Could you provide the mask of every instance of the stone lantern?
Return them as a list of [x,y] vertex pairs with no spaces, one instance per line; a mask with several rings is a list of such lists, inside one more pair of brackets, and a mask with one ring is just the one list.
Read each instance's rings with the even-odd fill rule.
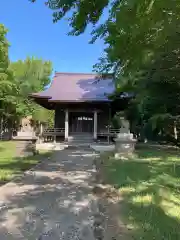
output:
[[136,138],[135,140],[132,133],[130,133],[130,126],[129,122],[124,116],[120,116],[121,125],[120,132],[116,135],[118,136],[114,139],[115,143],[115,158],[126,159],[133,154],[136,142]]

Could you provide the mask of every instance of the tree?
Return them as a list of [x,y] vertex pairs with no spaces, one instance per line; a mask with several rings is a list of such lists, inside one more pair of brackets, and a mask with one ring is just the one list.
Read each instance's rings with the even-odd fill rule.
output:
[[[50,82],[50,76],[52,72],[52,66],[51,62],[47,61],[44,61],[41,59],[27,57],[24,61],[20,60],[16,62],[14,62],[10,64],[10,68],[13,73],[14,77],[14,83],[16,86],[16,92],[14,93],[15,99],[16,99],[14,104],[15,104],[16,115],[19,119],[26,116],[35,116],[34,112],[43,112],[47,111],[43,108],[37,105],[29,98],[28,97],[29,94],[43,90],[46,85]],[[37,118],[38,114],[36,114],[36,120],[38,120]]]
[[39,106],[36,106],[36,107],[33,112],[32,117],[34,121],[38,123],[42,123],[42,124],[52,128],[54,127],[54,115],[56,113],[52,110],[48,110]]
[[[8,42],[6,38],[7,30],[4,26],[5,25],[0,24],[0,114],[1,124],[3,120],[4,124],[5,123],[4,119],[5,120],[9,119],[13,112],[13,106],[14,98],[12,93],[16,90],[16,86],[14,85],[12,72],[10,71],[9,66],[8,50],[9,46]],[[1,126],[2,128],[2,123]]]
[[[83,33],[89,23],[95,26],[92,33],[92,43],[98,38],[103,38],[105,43],[106,48],[103,56],[98,63],[94,66],[96,71],[103,73],[114,72],[116,87],[116,92],[129,91],[134,92],[136,96],[129,107],[133,108],[134,113],[130,114],[139,125],[146,126],[150,123],[153,129],[158,128],[160,132],[168,132],[170,128],[178,122],[179,114],[179,56],[180,48],[178,39],[180,34],[180,2],[177,0],[168,1],[158,0],[113,0],[115,1],[84,0],[80,1],[76,0],[49,0],[47,5],[54,10],[54,22],[58,21],[68,13],[73,13],[69,19],[69,23],[72,28],[72,34],[77,35]],[[108,6],[109,10],[109,14],[106,20],[99,27],[97,24],[104,9]]]
[[[82,1],[76,0],[49,0],[45,2],[46,6],[47,6],[54,11],[53,14],[53,21],[56,22],[64,17],[67,13],[72,13],[70,17],[69,18],[69,23],[72,28],[72,30],[71,34],[78,35],[82,33],[86,28],[89,23],[96,24],[101,16],[104,8],[108,7],[109,0],[100,0],[102,1],[96,0],[80,0]],[[29,1],[36,2],[36,0],[35,0],[31,0]],[[118,1],[116,0],[113,5]]]
[[[46,5],[54,11],[54,20],[55,22],[61,19],[68,13],[70,14],[69,23],[72,28],[72,32],[70,33],[77,35],[82,33],[88,24],[92,23],[96,27],[92,33],[93,38],[92,42],[99,37],[104,38],[106,46],[108,46],[105,50],[105,57],[101,58],[99,64],[95,66],[97,71],[112,71],[121,75],[123,71],[127,70],[128,74],[136,69],[141,69],[141,65],[149,61],[153,58],[153,54],[164,41],[165,38],[169,35],[169,31],[175,31],[179,21],[179,16],[180,4],[178,0],[176,0],[165,2],[162,0],[158,1],[146,0],[133,1],[129,0],[113,0],[115,1],[107,0],[64,0],[47,0]],[[97,24],[106,6],[109,10],[109,14],[106,21],[97,28]],[[33,0],[34,3],[37,0]]]
[[[16,62],[9,63],[8,50],[9,45],[6,38],[7,30],[1,23],[0,26],[0,110],[1,132],[2,128],[8,128],[12,127],[15,122],[18,123],[21,118],[31,115],[31,116],[35,116],[34,112],[38,110],[39,114],[40,112],[46,116],[48,121],[50,118],[49,112],[45,109],[37,105],[28,98],[29,94],[43,90],[46,85],[50,82],[50,76],[52,72],[52,65],[50,61],[44,61],[41,59],[27,57],[24,61],[20,60]],[[36,114],[36,121],[37,119],[38,114]]]
[[[168,133],[171,128],[171,133],[177,123],[179,118],[179,69],[179,55],[180,47],[178,42],[180,31],[179,25],[180,21],[180,5],[179,1],[172,1],[168,2],[158,1],[137,1],[133,3],[130,1],[121,1],[120,11],[115,11],[113,15],[114,19],[109,20],[96,31],[96,37],[103,36],[107,47],[105,50],[105,57],[100,59],[100,63],[95,65],[96,69],[101,72],[112,70],[116,78],[117,88],[116,92],[129,91],[136,93],[136,97],[132,102],[132,106],[135,111],[133,115],[137,124],[141,124],[145,127],[151,123],[153,130],[158,128],[161,133],[164,132]],[[130,115],[132,116],[132,111]]]

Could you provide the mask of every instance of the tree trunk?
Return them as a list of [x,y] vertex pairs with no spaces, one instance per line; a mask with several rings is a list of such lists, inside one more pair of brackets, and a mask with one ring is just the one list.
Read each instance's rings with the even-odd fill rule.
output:
[[174,121],[174,137],[176,141],[178,138],[177,127],[177,123],[178,122]]
[[3,135],[3,116],[1,116],[0,127],[0,137],[2,141]]

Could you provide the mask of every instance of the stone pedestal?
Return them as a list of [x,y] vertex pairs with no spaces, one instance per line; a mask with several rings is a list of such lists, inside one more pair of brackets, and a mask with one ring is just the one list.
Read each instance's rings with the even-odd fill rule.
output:
[[135,147],[136,141],[133,137],[133,134],[129,133],[120,133],[115,140],[115,158],[126,159],[131,156],[132,156]]
[[25,156],[28,156],[35,155],[36,153],[36,144],[37,138],[34,133],[35,132],[17,132],[17,136],[13,137],[13,140],[17,141],[17,153],[18,151],[19,155],[27,157]]
[[19,131],[18,130],[17,135],[15,138],[23,139],[27,139],[28,137],[28,139],[31,138],[29,139],[36,138],[35,133],[32,131]]

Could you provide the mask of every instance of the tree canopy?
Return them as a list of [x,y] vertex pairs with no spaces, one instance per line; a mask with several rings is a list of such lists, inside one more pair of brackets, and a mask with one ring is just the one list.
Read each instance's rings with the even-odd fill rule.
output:
[[29,94],[43,90],[43,89],[50,81],[50,77],[52,70],[52,66],[51,62],[47,61],[44,61],[41,59],[27,57],[24,61],[20,60],[16,62],[11,62],[10,67],[11,71],[13,72],[14,82],[17,87],[16,94],[16,113],[17,113],[21,116],[23,116],[32,115],[33,111],[37,107],[28,97]]
[[[96,71],[102,73],[110,71],[114,73],[116,84],[116,92],[129,91],[135,93],[135,97],[129,107],[129,116],[133,117],[133,121],[143,125],[151,124],[153,130],[161,125],[161,133],[166,127],[166,131],[179,121],[179,91],[180,81],[179,74],[180,68],[179,64],[180,52],[179,40],[180,32],[180,2],[177,0],[168,1],[158,0],[105,0],[101,1],[97,0],[84,0],[80,1],[76,0],[49,0],[46,5],[53,10],[54,22],[56,22],[68,14],[69,18],[69,23],[72,28],[71,34],[77,35],[83,33],[88,24],[93,24],[92,39],[92,43],[98,38],[103,38],[106,47],[103,55],[94,66]],[[106,8],[108,9],[109,13],[106,20],[102,24],[98,25],[98,21]]]
[[[109,2],[109,0],[100,0],[102,1],[96,0],[80,0],[82,1],[76,0],[47,0],[46,2],[45,0],[45,5],[49,7],[49,8],[53,10],[53,21],[56,22],[63,18],[66,14],[70,13],[70,17],[68,18],[70,26],[72,27],[72,32],[70,33],[77,35],[81,34],[86,28],[89,23],[96,24],[101,16],[104,8],[108,6]],[[31,0],[29,1],[36,2],[36,0],[35,0]],[[113,4],[114,5],[116,4],[116,0]]]
[[45,61],[41,59],[33,57],[28,57],[24,60],[20,60],[15,62],[10,62],[8,52],[9,44],[6,37],[7,30],[4,25],[0,24],[0,119],[3,120],[3,124],[7,127],[11,127],[15,124],[19,122],[22,117],[32,116],[35,121],[46,122],[52,121],[53,115],[47,110],[34,103],[28,96],[29,94],[43,90],[46,85],[49,84],[52,71],[52,63],[49,61]]
[[5,25],[0,24],[0,114],[1,118],[3,115],[6,116],[11,115],[11,113],[13,110],[13,106],[12,102],[14,101],[14,98],[12,93],[15,92],[16,88],[16,87],[13,81],[13,75],[9,68],[9,62],[8,49],[9,45],[7,39],[6,40],[7,29],[3,26]]
[[[102,73],[113,72],[117,93],[125,91],[134,93],[135,97],[129,106],[127,113],[131,119],[137,125],[141,127],[150,124],[153,129],[161,132],[167,132],[177,126],[179,119],[179,88],[180,84],[179,73],[179,54],[180,50],[179,46],[180,24],[180,2],[177,0],[168,1],[158,0],[80,0],[47,0],[46,6],[53,10],[53,21],[55,22],[68,15],[68,20],[71,30],[70,34],[78,35],[84,32],[88,24],[93,24],[92,39],[92,43],[98,38],[103,38],[105,45],[104,54],[94,66],[95,71]],[[23,73],[17,73],[12,64],[9,68],[8,51],[8,44],[5,38],[6,30],[2,25],[0,31],[0,56],[1,86],[0,95],[2,104],[10,109],[15,106],[12,103],[13,93],[5,96],[4,92],[7,88],[9,93],[14,92],[15,88],[20,96],[25,95],[30,90],[39,89],[45,84],[46,79],[39,77],[39,71],[35,76],[32,69],[25,77],[27,81],[22,81]],[[99,25],[99,21],[105,9],[108,10],[107,18]],[[18,112],[25,112],[23,104],[17,107],[18,103],[15,108]],[[12,72],[16,72],[17,77],[12,81]],[[36,68],[39,63],[35,62],[32,68]],[[18,89],[17,82],[20,82],[21,90]],[[33,83],[40,81],[43,84],[37,85]],[[21,62],[15,64],[16,66],[21,65]],[[27,67],[29,63],[27,61],[25,65]],[[30,0],[34,2],[37,0]],[[22,97],[17,99],[24,99]],[[26,106],[29,110],[28,104]]]

